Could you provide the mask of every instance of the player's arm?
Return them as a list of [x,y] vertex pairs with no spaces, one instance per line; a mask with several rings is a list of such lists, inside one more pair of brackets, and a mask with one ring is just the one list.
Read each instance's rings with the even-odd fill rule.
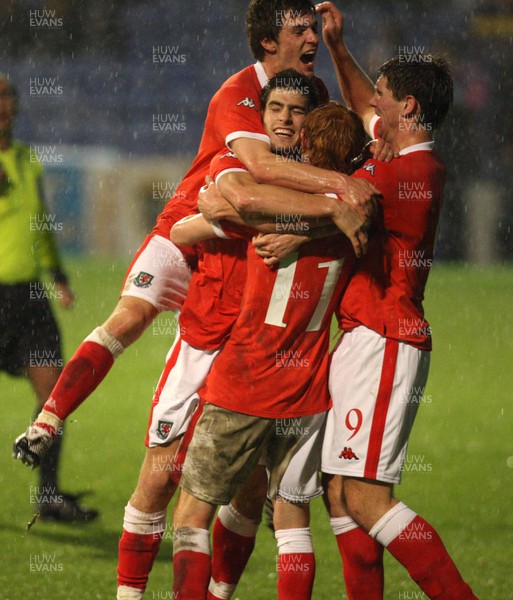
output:
[[210,223],[200,214],[186,217],[174,224],[170,232],[170,240],[177,245],[189,245],[197,242],[216,237],[216,233],[215,226]]
[[369,135],[374,138],[374,133],[370,131],[369,123],[375,112],[370,102],[374,94],[374,85],[358,64],[347,48],[343,36],[343,14],[330,2],[323,2],[316,5],[316,12],[322,16],[322,30],[323,38],[329,50],[335,69],[340,89],[347,106],[353,110],[360,116]]
[[263,258],[266,265],[271,266],[275,265],[298,249],[303,243],[316,239],[340,235],[340,230],[333,224],[320,226],[310,230],[306,233],[300,235],[261,233],[253,238],[252,242],[255,248],[256,253]]
[[[258,139],[239,137],[229,144],[239,159],[246,167],[253,177],[253,185],[266,184],[288,188],[303,193],[288,197],[285,191],[278,201],[276,192],[272,194],[262,194],[244,193],[225,196],[238,212],[273,214],[300,214],[315,217],[333,217],[334,204],[325,199],[319,202],[315,207],[309,206],[310,202],[305,192],[316,193],[336,193],[365,217],[372,213],[372,196],[379,194],[379,190],[365,179],[351,178],[347,175],[292,161],[278,161],[276,155],[271,152],[269,145]],[[248,192],[257,188],[248,187]]]
[[[298,215],[300,223],[308,223],[312,227],[325,225],[327,221],[319,218],[327,217],[350,239],[356,255],[360,256],[365,253],[367,244],[367,229],[370,219],[362,219],[357,211],[348,204],[324,195],[309,194],[271,185],[257,184],[249,173],[229,172],[217,181],[217,191],[214,185],[210,185],[200,193],[198,205],[201,211],[203,198],[210,194],[214,196],[219,193],[229,201],[233,197],[248,195],[255,199],[263,208],[260,214],[271,216],[278,223],[276,215]],[[209,220],[212,215],[206,215]],[[265,232],[269,229],[260,229]]]

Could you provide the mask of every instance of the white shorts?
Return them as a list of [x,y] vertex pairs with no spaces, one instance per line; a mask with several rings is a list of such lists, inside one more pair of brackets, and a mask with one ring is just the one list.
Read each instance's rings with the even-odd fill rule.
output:
[[[326,412],[312,416],[310,423],[302,432],[302,440],[291,460],[279,484],[278,491],[279,496],[293,503],[303,503],[321,495],[323,491],[320,478],[321,458],[321,452],[326,421]],[[301,418],[290,418],[286,419],[277,419],[277,428],[281,428],[285,432],[289,429],[301,427]],[[265,453],[258,464],[267,465],[267,457]]]
[[169,240],[159,235],[149,235],[137,252],[127,272],[120,297],[130,296],[140,298],[147,301],[160,311],[180,310],[186,296],[191,276],[191,271],[181,251]]
[[430,352],[417,349],[411,345],[382,337],[373,331],[361,326],[342,337],[332,356],[330,371],[330,391],[334,406],[328,413],[325,437],[322,452],[322,471],[326,473],[365,478],[391,483],[399,483],[409,437],[417,411],[423,395],[429,370]]
[[181,339],[178,334],[166,358],[166,365],[158,383],[152,404],[152,409],[145,443],[148,447],[165,446],[184,434],[188,427],[191,418],[199,402],[198,391],[203,385],[213,362],[220,350],[205,351],[194,348]]

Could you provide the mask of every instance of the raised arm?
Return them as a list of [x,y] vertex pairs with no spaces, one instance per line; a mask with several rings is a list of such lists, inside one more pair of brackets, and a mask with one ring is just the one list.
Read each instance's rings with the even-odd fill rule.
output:
[[369,130],[369,123],[375,112],[370,102],[374,94],[374,85],[355,60],[347,48],[343,38],[343,14],[330,2],[323,2],[316,5],[316,12],[322,16],[322,30],[323,38],[330,53],[334,66],[342,95],[348,107],[355,111],[363,121],[366,130],[372,138],[374,133]]

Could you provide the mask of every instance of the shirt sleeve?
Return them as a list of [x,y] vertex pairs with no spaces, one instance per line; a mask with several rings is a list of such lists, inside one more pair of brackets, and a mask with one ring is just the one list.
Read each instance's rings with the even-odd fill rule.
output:
[[223,220],[216,222],[212,222],[211,224],[217,236],[218,237],[224,239],[243,239],[249,241],[256,235],[259,233],[256,229],[245,225],[233,223],[227,220]]
[[234,140],[242,137],[260,140],[270,145],[270,140],[264,129],[261,121],[260,104],[259,98],[257,94],[244,86],[235,85],[231,85],[222,90],[216,117],[216,123],[219,129],[219,133],[224,140],[227,146]]

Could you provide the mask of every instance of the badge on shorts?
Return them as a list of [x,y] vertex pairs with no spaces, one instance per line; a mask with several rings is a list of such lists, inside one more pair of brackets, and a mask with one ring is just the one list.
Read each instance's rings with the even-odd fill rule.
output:
[[154,277],[153,275],[141,271],[135,278],[134,281],[134,285],[138,287],[144,288],[148,288],[151,284],[152,281]]
[[173,422],[171,422],[159,420],[158,423],[156,432],[158,437],[163,440],[165,440],[171,431],[172,425],[173,427]]

